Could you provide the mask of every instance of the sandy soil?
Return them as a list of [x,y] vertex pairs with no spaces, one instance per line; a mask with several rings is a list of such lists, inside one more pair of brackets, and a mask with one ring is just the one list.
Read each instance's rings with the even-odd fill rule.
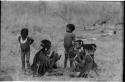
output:
[[[16,51],[15,48],[11,47],[11,49],[13,48],[13,51],[11,51],[8,49],[4,49],[4,52],[2,49],[1,55],[1,65],[2,71],[6,74],[2,74],[2,76],[8,76],[8,75],[10,76],[5,78],[12,78],[12,80],[45,80],[55,80],[68,81],[72,81],[76,80],[81,81],[79,80],[87,81],[85,80],[94,81],[122,81],[122,74],[123,66],[122,68],[123,56],[123,41],[119,39],[117,39],[122,36],[120,35],[113,35],[115,36],[103,37],[98,37],[95,42],[94,40],[93,42],[97,44],[97,51],[95,53],[95,61],[96,61],[98,65],[101,70],[99,73],[99,76],[98,76],[93,72],[92,72],[90,77],[86,79],[82,78],[71,78],[69,77],[69,73],[65,72],[63,76],[46,76],[46,75],[42,77],[34,77],[31,75],[24,75],[21,71],[21,65],[20,52]],[[64,51],[62,46],[64,45],[59,44],[61,47],[57,50],[59,54],[63,55],[62,56],[61,60],[58,61],[58,66],[63,67],[64,54],[63,53]],[[31,65],[32,63],[32,62],[34,55],[37,50],[36,51],[33,47],[31,50]],[[93,41],[87,41],[88,43]],[[4,47],[1,48],[3,49]],[[115,37],[119,37],[117,38]],[[19,47],[18,45],[17,47]]]
[[[10,6],[7,4],[2,7],[2,12],[1,31],[1,57],[0,59],[1,63],[0,80],[5,80],[24,81],[31,81],[29,80],[38,81],[51,81],[49,80],[56,81],[105,81],[116,81],[120,82],[122,81],[123,67],[123,32],[122,30],[118,30],[116,35],[109,35],[105,33],[101,33],[99,29],[92,31],[84,31],[82,27],[77,27],[75,32],[74,32],[77,36],[78,39],[83,39],[85,43],[95,43],[97,46],[97,50],[95,53],[95,61],[98,65],[101,70],[99,72],[99,76],[96,75],[95,72],[91,72],[91,73],[88,78],[72,78],[69,76],[69,72],[65,71],[63,76],[47,76],[47,75],[40,77],[34,77],[31,75],[24,75],[21,70],[21,66],[20,49],[17,39],[20,32],[19,32],[22,27],[26,27],[28,28],[30,32],[29,36],[34,37],[35,41],[31,47],[31,53],[30,62],[32,65],[34,54],[38,51],[39,43],[42,39],[49,39],[52,41],[53,49],[58,51],[57,52],[61,55],[62,55],[61,59],[57,62],[58,67],[63,67],[64,55],[63,41],[63,37],[65,32],[65,28],[66,22],[60,18],[48,15],[46,16],[42,16],[42,14],[33,13],[38,11],[26,11],[33,14],[22,14],[26,12],[17,11],[19,10],[14,7],[18,5],[9,4],[12,6]],[[20,7],[18,8],[22,8],[22,11],[25,11],[25,7],[24,9],[20,4]],[[96,39],[91,39],[91,38],[95,38]],[[32,7],[35,8],[35,7],[36,6]],[[109,27],[111,27],[110,24]],[[68,66],[69,68],[69,63]]]

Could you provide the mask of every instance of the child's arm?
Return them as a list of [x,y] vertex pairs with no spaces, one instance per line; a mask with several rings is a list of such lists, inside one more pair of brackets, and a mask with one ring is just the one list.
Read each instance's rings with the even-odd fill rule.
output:
[[75,38],[76,38],[74,34],[72,36],[72,43],[74,46],[75,42]]
[[30,45],[35,41],[31,38],[29,38],[30,40]]
[[18,40],[19,44],[20,43],[20,39],[21,37],[19,35]]
[[[18,49],[17,49],[20,54],[21,52],[21,47],[19,48],[18,46]],[[18,36],[18,41],[20,44],[20,40],[21,36]]]
[[85,63],[85,59],[81,59],[81,57],[79,55],[80,62],[79,66],[82,67],[84,67]]

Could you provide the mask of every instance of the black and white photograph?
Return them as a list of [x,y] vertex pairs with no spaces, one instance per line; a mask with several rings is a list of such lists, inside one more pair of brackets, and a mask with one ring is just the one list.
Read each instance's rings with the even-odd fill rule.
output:
[[76,0],[72,1],[64,0],[47,1],[43,0],[31,1],[16,1],[1,1],[1,32],[0,61],[0,81],[72,81],[95,82],[109,82],[107,81],[114,82],[123,82],[123,57],[124,31],[124,1],[90,1]]

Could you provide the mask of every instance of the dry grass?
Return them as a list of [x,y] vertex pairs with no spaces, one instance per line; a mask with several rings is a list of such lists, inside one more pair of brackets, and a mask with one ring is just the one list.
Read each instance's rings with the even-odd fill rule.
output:
[[[99,28],[98,29],[89,31],[85,31],[83,27],[83,23],[87,25],[91,26],[92,23],[99,19],[103,20],[102,16],[109,15],[114,17],[110,23],[107,23],[104,27],[107,29],[112,26],[114,29],[114,24],[118,22],[117,21],[121,20],[120,16],[122,16],[122,13],[118,11],[122,8],[121,7],[119,3],[114,4],[112,1],[110,4],[98,2],[92,2],[74,3],[74,5],[69,4],[71,3],[62,4],[62,2],[58,3],[58,4],[53,2],[53,3],[50,2],[46,3],[48,6],[45,5],[45,3],[38,3],[26,2],[28,3],[22,2],[24,3],[16,2],[2,2],[1,29],[1,70],[5,73],[1,73],[0,77],[5,77],[3,76],[9,75],[14,80],[38,80],[36,81],[45,80],[43,81],[50,80],[75,81],[73,80],[80,81],[122,81],[122,75],[123,71],[122,67],[123,57],[123,31],[119,30],[116,35],[112,35],[112,36],[107,35],[103,36],[103,33],[99,32],[103,29],[102,27],[104,26],[95,26]],[[89,39],[85,40],[85,43],[96,43],[97,45],[97,50],[95,53],[95,60],[99,66],[99,68],[102,70],[98,73],[101,75],[97,76],[93,71],[88,79],[80,78],[70,78],[67,72],[62,76],[50,76],[36,77],[32,77],[32,75],[26,75],[22,74],[21,69],[21,64],[20,51],[19,44],[17,40],[17,38],[19,34],[21,28],[26,27],[28,28],[30,32],[29,36],[34,37],[35,41],[31,47],[31,56],[30,61],[32,65],[34,54],[38,51],[39,43],[42,39],[48,39],[52,41],[53,49],[57,50],[58,53],[62,55],[61,60],[57,62],[58,66],[63,67],[64,55],[63,41],[63,37],[65,32],[65,27],[68,21],[69,22],[76,24],[76,29],[75,33],[79,39],[90,38],[96,38],[96,40]],[[106,8],[105,14],[101,11],[103,6],[107,6]],[[107,13],[110,9],[112,12],[116,12],[116,14],[110,15],[112,13]],[[71,9],[68,14],[66,10],[67,6],[70,10]],[[71,12],[72,10],[72,16],[70,17]],[[112,6],[111,9],[107,7],[109,7]],[[103,13],[101,14],[101,16],[99,12]],[[120,19],[116,20],[118,18]]]

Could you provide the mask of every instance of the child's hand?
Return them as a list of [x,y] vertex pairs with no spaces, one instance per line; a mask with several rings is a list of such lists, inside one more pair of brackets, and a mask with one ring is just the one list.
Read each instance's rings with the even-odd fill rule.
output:
[[32,39],[30,39],[30,45],[35,41]]

